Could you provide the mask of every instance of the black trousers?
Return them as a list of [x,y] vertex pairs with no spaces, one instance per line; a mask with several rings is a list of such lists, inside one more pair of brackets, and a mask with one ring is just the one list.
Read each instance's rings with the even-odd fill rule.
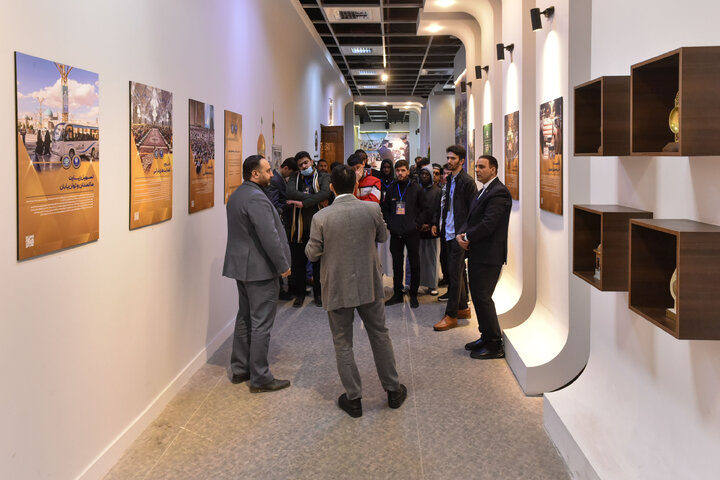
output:
[[[306,294],[306,268],[308,260],[305,254],[305,248],[308,243],[294,243],[290,242],[291,260],[291,274],[289,284],[292,292],[294,296],[304,298]],[[313,282],[313,292],[315,297],[319,299],[321,295],[320,272],[320,261],[312,262]]]
[[466,280],[466,276],[465,257],[466,251],[459,245],[455,239],[446,242],[447,260],[448,301],[446,306],[445,315],[456,318],[458,310],[463,310],[468,308],[468,300]]
[[470,260],[468,265],[469,267],[469,277],[470,289],[478,322],[478,327],[481,334],[481,338],[486,341],[500,341],[502,337],[501,331],[494,303],[492,297],[498,281],[502,267],[502,265],[490,265],[473,262]]
[[390,251],[392,256],[393,266],[393,287],[395,295],[402,295],[403,288],[404,268],[404,249],[407,248],[408,258],[410,265],[410,295],[417,295],[420,277],[420,263],[419,246],[420,236],[418,231],[407,235],[399,235],[391,234],[390,239]]

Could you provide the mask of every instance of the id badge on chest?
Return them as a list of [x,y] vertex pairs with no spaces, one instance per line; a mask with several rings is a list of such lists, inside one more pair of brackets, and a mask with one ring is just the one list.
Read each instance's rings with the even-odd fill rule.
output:
[[396,215],[405,215],[406,204],[403,202],[398,201],[396,204]]

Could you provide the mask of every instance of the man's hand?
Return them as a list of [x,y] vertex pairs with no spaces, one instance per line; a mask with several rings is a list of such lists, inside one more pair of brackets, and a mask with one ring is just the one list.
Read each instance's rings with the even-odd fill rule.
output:
[[434,236],[438,236],[438,227],[434,225],[431,228],[431,234]]
[[287,278],[291,273],[291,269],[288,269],[287,271],[281,274],[282,279],[283,278]]
[[465,250],[469,250],[469,244],[470,242],[465,240],[464,238],[464,234],[459,234],[456,236],[456,240],[461,247]]
[[287,200],[286,203],[297,208],[303,208],[303,205],[301,201],[297,200]]
[[422,232],[426,232],[430,231],[430,226],[428,224],[424,224],[418,229]]
[[320,207],[318,208],[324,208],[328,206],[329,204],[329,200],[324,200],[320,202],[319,202],[318,206]]

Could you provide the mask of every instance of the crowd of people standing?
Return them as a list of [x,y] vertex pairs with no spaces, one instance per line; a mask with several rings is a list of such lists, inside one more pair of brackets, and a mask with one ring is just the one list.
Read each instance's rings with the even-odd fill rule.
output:
[[[473,359],[504,358],[501,333],[492,296],[507,255],[507,235],[511,204],[510,193],[497,177],[498,164],[494,156],[479,156],[472,176],[465,171],[466,148],[454,144],[446,149],[446,162],[442,167],[418,156],[412,168],[407,160],[383,160],[378,171],[371,168],[365,151],[357,150],[344,163],[329,164],[321,159],[316,166],[308,152],[302,151],[287,159],[273,172],[267,161],[258,155],[247,158],[244,165],[245,183],[232,195],[228,204],[228,245],[224,275],[237,279],[240,301],[230,377],[236,383],[250,379],[251,391],[272,391],[289,386],[289,381],[272,379],[267,366],[267,342],[263,336],[258,347],[254,333],[260,320],[247,293],[259,286],[244,283],[260,281],[270,306],[258,309],[274,319],[278,300],[293,300],[293,307],[303,307],[310,282],[315,304],[327,310],[334,341],[338,371],[346,391],[338,400],[339,407],[355,418],[362,414],[359,376],[354,361],[351,339],[353,312],[357,310],[369,334],[379,378],[388,393],[388,406],[398,408],[407,396],[407,388],[398,381],[391,341],[385,323],[385,308],[404,303],[408,294],[410,308],[419,308],[418,296],[421,285],[429,295],[437,296],[439,285],[447,285],[447,292],[437,299],[447,304],[443,316],[432,328],[440,333],[458,326],[458,319],[471,319],[468,292],[472,297],[481,337],[465,345]],[[258,257],[266,262],[263,280],[243,280],[249,270],[236,275],[229,266],[238,263],[231,252],[239,241],[260,249],[269,241],[269,248]],[[248,239],[234,235],[231,223],[244,219],[266,238]],[[392,258],[393,295],[385,301],[380,271],[387,272]],[[257,226],[257,213],[275,218],[273,233]],[[253,213],[247,200],[260,202]],[[272,283],[272,299],[268,298],[267,287]],[[263,202],[257,195],[257,190],[266,194]],[[280,288],[287,277],[287,291]],[[256,356],[251,345],[262,351]],[[483,184],[479,191],[475,179]]]

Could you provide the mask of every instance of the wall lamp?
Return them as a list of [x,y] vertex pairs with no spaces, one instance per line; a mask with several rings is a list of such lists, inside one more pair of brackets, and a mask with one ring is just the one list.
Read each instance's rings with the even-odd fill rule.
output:
[[514,49],[514,44],[510,44],[506,46],[502,43],[500,43],[496,45],[497,53],[497,59],[498,61],[502,61],[505,59],[504,50],[506,50],[510,53],[511,57],[511,61],[512,59],[512,53]]
[[482,77],[482,71],[485,71],[487,77],[489,70],[489,65],[487,66],[482,67],[478,65],[476,66],[475,67],[475,73],[476,79],[481,79]]
[[466,91],[468,83],[464,81],[463,80],[460,84],[461,89],[461,93],[466,93]]
[[532,30],[535,32],[542,29],[541,15],[543,15],[548,19],[554,15],[555,6],[551,6],[542,11],[538,8],[532,8],[530,11],[531,22],[532,26]]

